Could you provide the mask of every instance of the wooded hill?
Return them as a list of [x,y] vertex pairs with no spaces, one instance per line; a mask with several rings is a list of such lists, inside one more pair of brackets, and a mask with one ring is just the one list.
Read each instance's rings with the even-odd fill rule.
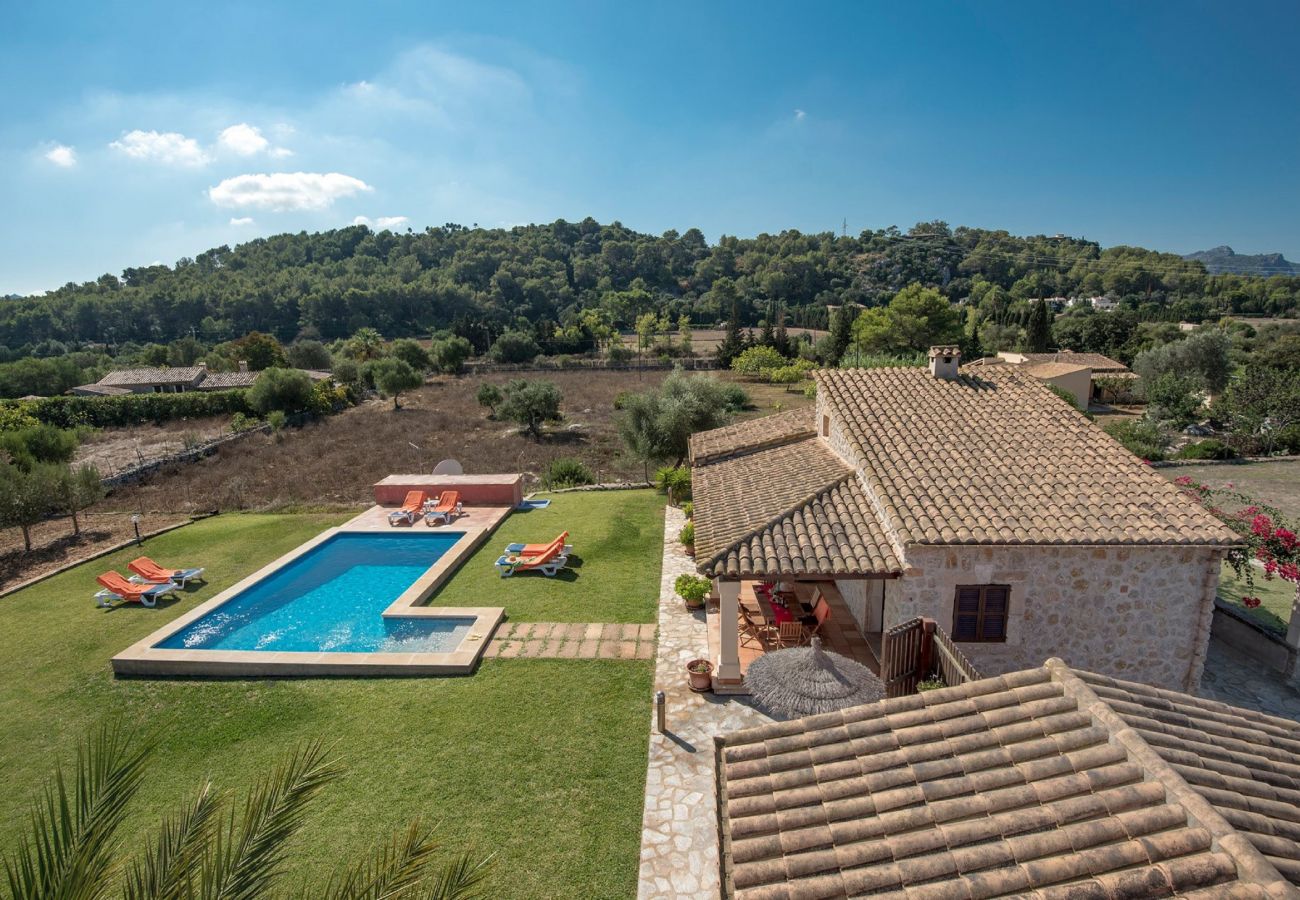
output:
[[371,326],[392,339],[448,328],[468,338],[481,351],[504,329],[524,327],[544,341],[591,309],[619,328],[630,328],[639,314],[650,311],[704,325],[728,318],[735,303],[742,325],[756,325],[771,309],[780,309],[790,327],[827,327],[827,305],[881,305],[910,282],[936,287],[950,300],[966,299],[992,309],[1027,298],[1112,294],[1150,319],[1199,321],[1226,314],[1293,315],[1300,306],[1300,277],[1257,278],[1209,274],[1200,262],[1134,247],[1109,247],[1070,237],[1017,237],[1005,232],[923,223],[905,232],[891,228],[850,236],[792,231],[743,239],[725,235],[712,245],[698,229],[653,235],[588,220],[500,229],[469,229],[456,224],[401,234],[355,226],[318,233],[286,234],[213,249],[171,265],[137,267],[38,296],[0,299],[0,342],[8,359],[40,352],[39,345],[50,342],[166,342],[191,333],[207,343],[227,340],[257,329],[287,340],[301,334],[332,340]]

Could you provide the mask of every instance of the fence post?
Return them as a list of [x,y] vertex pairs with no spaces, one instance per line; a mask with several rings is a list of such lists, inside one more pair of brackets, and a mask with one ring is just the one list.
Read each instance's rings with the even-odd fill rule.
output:
[[920,650],[919,655],[918,680],[927,680],[933,672],[933,646],[936,624],[935,620],[922,617],[922,624]]

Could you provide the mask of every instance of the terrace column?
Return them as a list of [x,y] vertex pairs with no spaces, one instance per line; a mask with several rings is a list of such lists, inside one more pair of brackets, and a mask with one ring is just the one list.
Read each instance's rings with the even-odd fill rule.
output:
[[715,579],[715,584],[719,597],[719,641],[720,653],[715,678],[721,682],[739,683],[742,676],[739,657],[739,644],[738,625],[740,581]]

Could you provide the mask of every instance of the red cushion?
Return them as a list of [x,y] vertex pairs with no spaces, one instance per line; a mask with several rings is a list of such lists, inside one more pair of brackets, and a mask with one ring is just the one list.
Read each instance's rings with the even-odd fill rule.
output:
[[784,607],[777,605],[773,605],[773,617],[776,624],[779,625],[793,620],[793,615]]

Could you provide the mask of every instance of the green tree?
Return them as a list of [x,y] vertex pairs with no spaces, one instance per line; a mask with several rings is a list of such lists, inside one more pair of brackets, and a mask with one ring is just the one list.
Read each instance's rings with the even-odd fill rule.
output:
[[1194,421],[1201,406],[1198,380],[1194,377],[1183,376],[1169,371],[1143,386],[1148,402],[1147,417],[1154,422],[1169,422],[1180,428]]
[[1219,328],[1204,327],[1191,335],[1141,352],[1133,360],[1133,370],[1147,383],[1169,374],[1197,378],[1205,389],[1213,393],[1221,392],[1227,384],[1231,368],[1230,357],[1231,341],[1225,332]]
[[683,356],[689,357],[693,355],[691,318],[688,314],[683,313],[678,317],[677,324],[677,329],[679,337],[679,345]]
[[274,367],[283,367],[287,365],[287,358],[280,342],[270,335],[253,330],[243,337],[230,343],[222,355],[230,357],[235,361],[246,361],[250,370],[256,371]]
[[520,425],[528,435],[540,441],[542,424],[549,422],[558,422],[561,418],[560,407],[562,396],[559,388],[550,381],[515,379],[507,383],[503,392],[503,399],[497,407],[496,411],[500,418]]
[[[290,751],[272,771],[258,778],[238,807],[204,781],[186,802],[177,806],[135,856],[124,856],[117,835],[158,751],[153,743],[135,742],[119,728],[103,727],[90,736],[78,750],[76,767],[69,777],[59,766],[32,805],[25,834],[3,862],[13,900],[93,900],[119,890],[126,900],[167,900],[183,898],[210,900],[244,900],[275,895],[285,877],[288,849],[305,822],[305,811],[344,770],[315,742]],[[325,900],[371,900],[414,897],[461,900],[479,896],[487,865],[463,854],[439,864],[431,831],[416,821],[365,853],[343,862],[317,896]]]
[[302,412],[308,408],[312,397],[313,383],[308,375],[298,369],[271,368],[263,371],[249,391],[248,397],[250,406],[263,416],[275,409],[290,414]]
[[931,346],[958,342],[961,336],[961,323],[959,314],[937,290],[913,283],[898,293],[886,308],[871,308],[859,315],[853,326],[853,346],[866,353],[890,353],[903,354],[925,350]]
[[343,344],[343,355],[360,362],[364,362],[380,358],[384,353],[382,336],[376,329],[369,327],[361,327]]
[[831,320],[829,351],[826,358],[821,361],[826,365],[832,367],[837,365],[851,344],[853,337],[853,327],[859,310],[853,309],[846,305],[842,305],[834,311]]
[[501,334],[492,345],[489,354],[493,360],[499,363],[514,364],[522,364],[532,362],[541,352],[537,343],[530,334],[520,331],[506,331]]
[[1030,300],[1031,308],[1026,333],[1025,345],[1028,352],[1037,353],[1046,352],[1049,348],[1051,337],[1051,317],[1047,300]]
[[54,485],[53,506],[55,511],[71,516],[75,535],[80,535],[79,513],[95,504],[104,496],[105,492],[99,471],[92,465],[86,464],[75,468],[63,467]]
[[415,389],[423,385],[423,376],[402,359],[392,357],[371,362],[371,371],[375,386],[383,397],[392,398],[394,410],[400,409],[399,396],[401,392]]
[[489,417],[495,417],[497,407],[505,397],[500,388],[493,384],[484,381],[479,387],[476,394],[476,400],[479,405],[489,410]]
[[653,346],[655,336],[659,326],[659,318],[654,312],[648,312],[636,317],[635,328],[638,340],[638,354],[644,358],[644,354]]
[[789,361],[780,355],[775,348],[759,344],[743,351],[731,361],[731,369],[738,374],[751,377],[761,377],[765,372],[788,365]]
[[321,342],[316,340],[307,339],[296,341],[287,348],[286,354],[289,364],[295,368],[328,371],[332,366],[332,360],[329,352]]
[[55,511],[55,499],[62,474],[66,467],[48,463],[37,463],[24,470],[7,463],[0,463],[0,522],[4,527],[20,527],[24,541],[24,548],[28,553],[32,549],[30,529]]
[[688,376],[677,368],[657,388],[646,392],[629,394],[623,398],[619,426],[620,435],[634,456],[643,461],[648,472],[649,465],[671,460],[674,467],[680,466],[688,454],[690,435],[723,425],[730,421],[729,400],[725,384],[706,375]]
[[717,357],[720,365],[729,366],[734,358],[745,349],[745,343],[741,333],[739,295],[732,279],[724,277],[716,280],[710,293],[719,309],[725,309],[729,311],[725,334],[717,349]]
[[408,339],[400,339],[393,342],[389,349],[390,356],[405,362],[416,372],[425,372],[431,367],[430,357],[427,351],[414,340]]
[[432,364],[440,372],[447,374],[460,374],[464,369],[464,364],[472,354],[473,350],[472,344],[466,338],[455,335],[451,335],[444,338],[435,338],[431,345],[429,353]]

